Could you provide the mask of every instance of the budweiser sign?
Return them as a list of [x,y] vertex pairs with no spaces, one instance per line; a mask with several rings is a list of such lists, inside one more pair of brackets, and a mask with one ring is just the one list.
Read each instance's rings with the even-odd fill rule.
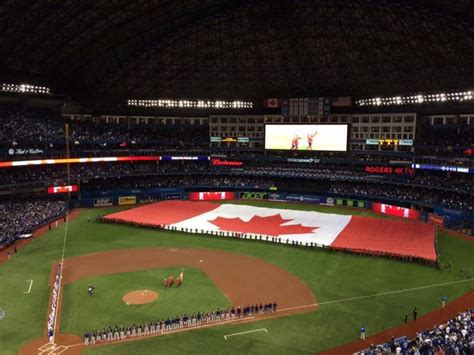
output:
[[213,166],[233,166],[231,167],[239,166],[243,166],[243,162],[241,161],[232,161],[217,159],[213,159],[212,158],[211,163]]

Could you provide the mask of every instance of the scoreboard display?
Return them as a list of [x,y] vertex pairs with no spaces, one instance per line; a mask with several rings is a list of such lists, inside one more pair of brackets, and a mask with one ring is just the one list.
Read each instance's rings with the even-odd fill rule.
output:
[[267,124],[265,127],[265,150],[272,150],[307,151],[347,151],[348,133],[348,125],[344,124]]

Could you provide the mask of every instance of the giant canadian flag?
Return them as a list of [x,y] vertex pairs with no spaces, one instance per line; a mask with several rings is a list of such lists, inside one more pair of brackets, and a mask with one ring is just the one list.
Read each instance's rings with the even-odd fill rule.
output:
[[217,204],[206,202],[172,201],[165,201],[111,214],[105,217],[113,221],[152,225],[159,225],[193,233],[223,232],[244,234],[248,236],[258,236],[278,238],[284,243],[296,242],[306,244],[315,243],[319,245],[409,256],[421,257],[431,260],[436,260],[436,254],[434,244],[434,227],[425,223],[417,222],[398,221],[378,218],[325,213],[278,208],[258,207],[248,205],[232,204]]

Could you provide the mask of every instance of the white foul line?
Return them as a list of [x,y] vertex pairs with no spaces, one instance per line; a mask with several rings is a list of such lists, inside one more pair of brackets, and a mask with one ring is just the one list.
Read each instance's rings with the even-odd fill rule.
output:
[[[59,284],[57,300],[57,304],[59,305],[61,289],[62,289],[62,281],[64,266],[65,251],[69,220],[69,210],[66,215],[64,235],[63,242],[62,254],[61,259],[61,267],[60,271]],[[59,310],[57,311],[54,318],[53,330],[53,334],[52,339],[50,339],[52,343],[54,343],[56,332],[56,327]]]
[[353,297],[350,298],[340,299],[318,303],[310,304],[282,309],[278,309],[277,312],[281,312],[298,309],[305,308],[313,306],[317,306],[351,301],[376,297],[407,292],[415,291],[419,290],[426,289],[455,284],[472,281],[474,281],[474,277],[470,279],[460,280],[443,283],[429,285],[412,288],[396,290],[373,294]]
[[261,329],[252,330],[248,331],[240,332],[227,335],[224,335],[224,339],[227,340],[228,337],[230,337],[244,334],[256,332],[265,331],[267,334],[268,332],[269,331],[265,328],[261,328]]
[[22,292],[25,294],[29,294],[31,290],[33,282],[33,280],[26,280],[27,282],[29,281],[30,283],[28,290],[29,291]]

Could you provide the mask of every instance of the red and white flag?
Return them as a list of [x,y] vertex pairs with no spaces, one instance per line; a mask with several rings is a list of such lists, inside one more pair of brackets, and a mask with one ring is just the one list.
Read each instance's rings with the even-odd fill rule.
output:
[[174,229],[194,233],[222,232],[243,234],[254,237],[268,237],[279,238],[284,243],[315,243],[321,245],[352,249],[422,257],[432,260],[436,260],[436,253],[434,245],[434,227],[424,223],[399,221],[369,217],[345,215],[307,211],[232,204],[216,204],[208,202],[165,201],[111,214],[105,217],[110,219],[121,220],[128,222],[170,226]]
[[277,98],[268,98],[264,100],[264,107],[269,108],[276,108],[281,107],[281,104],[279,99]]

